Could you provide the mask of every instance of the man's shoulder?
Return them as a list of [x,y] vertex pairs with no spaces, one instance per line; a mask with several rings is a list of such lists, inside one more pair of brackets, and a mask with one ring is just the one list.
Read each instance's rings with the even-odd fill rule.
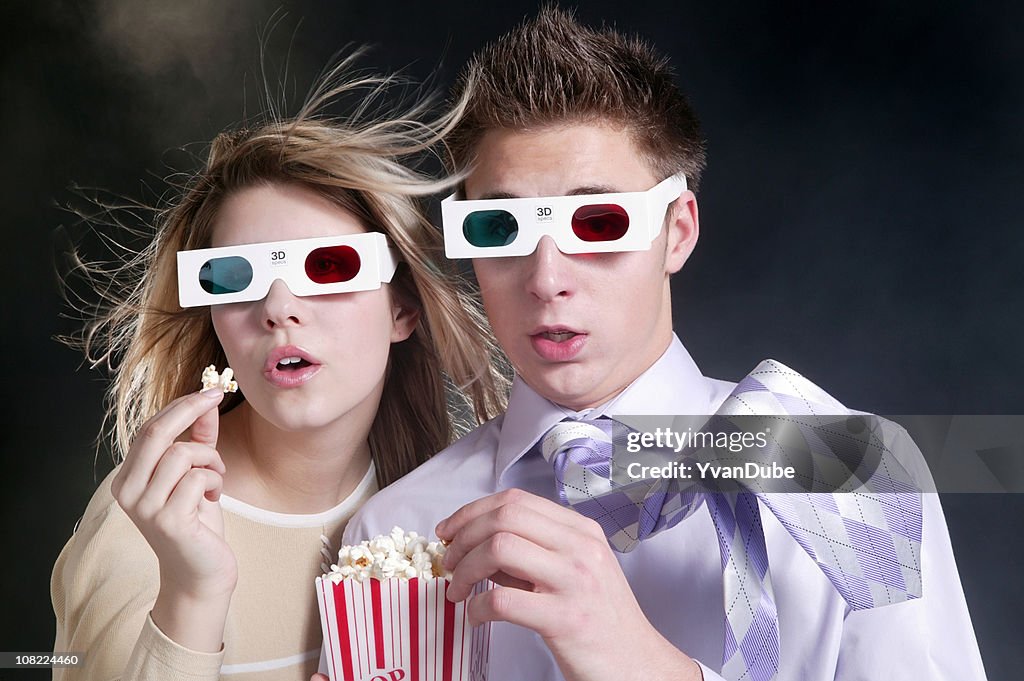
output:
[[705,376],[704,379],[708,392],[709,413],[717,410],[738,384],[735,382],[718,379]]
[[490,492],[494,484],[494,460],[504,416],[500,415],[474,429],[403,477],[377,493],[355,514],[345,531],[345,543],[354,543],[388,531],[395,525],[424,534],[432,532],[434,524],[463,505]]
[[409,473],[385,489],[382,493],[399,486],[405,491],[421,485],[426,481],[435,482],[438,475],[463,475],[472,473],[481,468],[492,468],[505,415],[501,414],[478,426],[455,441]]

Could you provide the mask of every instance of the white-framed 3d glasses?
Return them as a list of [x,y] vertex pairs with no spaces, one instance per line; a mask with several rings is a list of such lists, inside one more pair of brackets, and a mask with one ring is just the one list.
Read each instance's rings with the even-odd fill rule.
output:
[[561,251],[567,254],[647,250],[661,231],[666,207],[687,189],[685,176],[678,174],[666,179],[647,191],[551,197],[472,200],[456,200],[456,193],[443,200],[441,206],[446,255],[450,258],[480,258],[530,255],[544,235],[551,236]]
[[260,243],[183,251],[177,252],[179,302],[182,308],[259,300],[266,296],[274,280],[282,279],[294,295],[308,296],[377,289],[384,283],[390,282],[395,272],[400,256],[395,249],[389,248],[384,234],[376,232]]

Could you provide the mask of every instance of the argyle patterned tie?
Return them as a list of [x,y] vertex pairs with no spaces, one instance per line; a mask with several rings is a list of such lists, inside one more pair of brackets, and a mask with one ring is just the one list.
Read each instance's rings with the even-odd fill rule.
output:
[[[716,530],[722,561],[726,620],[722,675],[733,680],[769,681],[777,676],[780,653],[778,619],[758,501],[763,502],[823,571],[854,611],[920,597],[921,593],[920,556],[921,526],[921,497],[905,470],[890,461],[885,480],[874,487],[888,493],[827,494],[815,493],[758,494],[746,488],[731,492],[713,492],[693,486],[678,488],[642,479],[620,484],[612,479],[612,420],[599,419],[557,423],[538,443],[541,453],[553,465],[560,502],[599,522],[614,549],[628,553],[642,540],[674,525],[707,503]],[[716,415],[844,415],[850,413],[839,402],[795,372],[772,360],[765,360],[738,384]]]

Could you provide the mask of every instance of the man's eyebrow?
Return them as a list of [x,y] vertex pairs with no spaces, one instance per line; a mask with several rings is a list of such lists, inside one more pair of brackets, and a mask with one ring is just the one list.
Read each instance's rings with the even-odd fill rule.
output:
[[[617,193],[617,189],[604,185],[595,185],[593,186],[583,186],[572,189],[564,196],[575,196],[597,194]],[[483,195],[476,200],[514,199],[525,198],[508,192],[492,192]]]
[[596,194],[616,193],[616,189],[615,189],[606,185],[593,185],[591,186],[585,186],[574,188],[565,195],[570,196]]

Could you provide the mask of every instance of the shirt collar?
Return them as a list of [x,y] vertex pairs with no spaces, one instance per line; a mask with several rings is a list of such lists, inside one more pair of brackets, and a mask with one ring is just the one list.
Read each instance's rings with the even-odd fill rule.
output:
[[[613,399],[587,412],[587,418],[633,414],[663,415],[668,414],[700,415],[708,413],[711,402],[711,387],[677,336],[673,335],[670,345],[656,362]],[[551,427],[567,417],[577,417],[578,413],[554,403],[541,396],[516,375],[513,382],[508,407],[501,428],[495,461],[495,480],[499,481],[505,471],[526,454]]]

